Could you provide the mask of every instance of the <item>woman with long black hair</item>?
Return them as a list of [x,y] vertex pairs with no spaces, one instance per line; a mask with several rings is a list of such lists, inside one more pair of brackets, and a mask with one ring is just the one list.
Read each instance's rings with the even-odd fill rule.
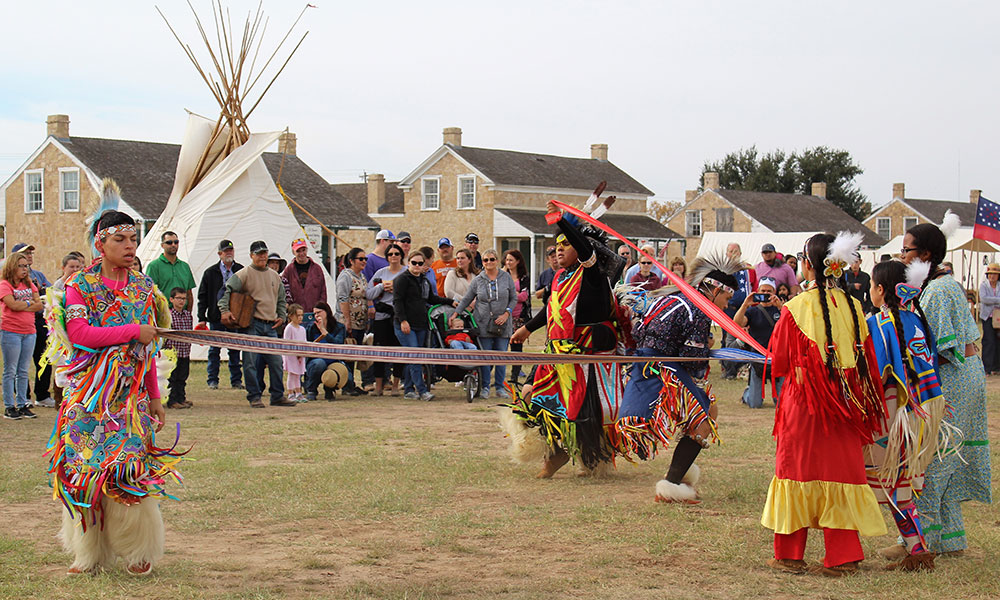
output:
[[[910,228],[904,236],[901,259],[908,264],[917,259],[930,263],[930,270],[923,284],[919,301],[932,335],[936,339],[940,382],[947,405],[948,422],[962,431],[963,439],[960,454],[949,453],[927,466],[923,491],[915,503],[926,521],[925,534],[928,550],[938,554],[962,554],[967,546],[961,503],[970,500],[991,503],[990,453],[988,440],[984,366],[974,344],[979,337],[979,329],[969,310],[963,287],[941,267],[947,248],[947,235],[935,225],[927,223]],[[899,558],[906,556],[906,548],[900,545],[883,550],[883,556]],[[942,228],[956,225],[946,216]]]
[[874,494],[867,482],[863,449],[882,429],[885,418],[881,378],[861,304],[838,286],[844,271],[856,256],[860,237],[843,232],[836,237],[819,233],[807,241],[802,269],[814,285],[785,304],[770,340],[772,378],[785,377],[775,415],[774,435],[777,442],[775,471],[760,522],[774,531],[774,558],[767,563],[774,569],[790,572],[805,572],[808,566],[803,559],[809,527],[823,529],[826,554],[822,565],[814,570],[835,577],[858,571],[858,563],[865,558],[858,535],[882,535],[887,532]]
[[[504,270],[508,272],[514,280],[516,294],[516,303],[512,313],[512,332],[518,329],[532,318],[531,311],[530,280],[523,256],[518,249],[509,249],[504,254]],[[516,386],[520,385],[520,375],[522,366],[518,364],[511,367],[510,383]],[[523,343],[511,343],[508,348],[513,352],[523,352]]]

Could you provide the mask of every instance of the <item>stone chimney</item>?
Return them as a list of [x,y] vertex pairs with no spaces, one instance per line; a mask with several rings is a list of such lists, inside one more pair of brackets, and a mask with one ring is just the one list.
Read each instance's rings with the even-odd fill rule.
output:
[[447,127],[443,129],[443,143],[458,147],[462,147],[462,129],[458,127]]
[[892,194],[893,199],[898,198],[902,199],[905,198],[905,183],[894,183],[893,186],[893,196]]
[[685,190],[685,196],[684,203],[687,204],[694,200],[697,196],[699,192],[696,190]]
[[47,116],[47,135],[59,138],[69,138],[69,119],[68,115],[62,114],[56,114]]
[[278,143],[278,152],[294,156],[296,155],[297,142],[295,133],[285,132],[279,136]]
[[971,189],[970,192],[970,202],[977,205],[981,195],[981,190],[977,189]]
[[706,190],[712,189],[715,190],[720,189],[719,178],[719,174],[716,172],[706,172],[703,176],[703,188]]
[[822,198],[826,198],[827,188],[827,184],[823,182],[815,182],[811,184],[811,194]]
[[368,174],[366,179],[367,183],[367,205],[369,214],[377,214],[381,205],[386,201],[386,191],[384,174]]
[[590,148],[591,150],[591,159],[597,160],[608,161],[608,144],[591,144]]

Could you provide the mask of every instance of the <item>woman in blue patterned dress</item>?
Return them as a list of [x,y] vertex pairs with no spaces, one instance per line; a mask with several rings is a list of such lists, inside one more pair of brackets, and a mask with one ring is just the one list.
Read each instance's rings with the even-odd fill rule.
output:
[[[925,521],[924,533],[929,551],[939,554],[961,555],[968,546],[963,522],[961,502],[972,500],[991,502],[989,447],[987,433],[987,421],[984,367],[975,344],[979,336],[978,327],[969,310],[965,292],[959,282],[939,267],[947,248],[945,234],[934,224],[920,224],[908,230],[904,237],[901,258],[907,264],[918,258],[930,263],[931,268],[919,300],[931,332],[936,341],[939,358],[939,376],[947,407],[946,419],[963,433],[959,454],[951,452],[932,462],[927,468],[923,493],[918,498],[916,504]],[[895,548],[883,550],[883,555],[893,555]]]

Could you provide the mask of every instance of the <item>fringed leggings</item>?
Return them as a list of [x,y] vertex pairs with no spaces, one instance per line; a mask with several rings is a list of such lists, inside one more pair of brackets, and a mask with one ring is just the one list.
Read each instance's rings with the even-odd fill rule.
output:
[[158,499],[146,498],[137,504],[128,506],[102,496],[103,523],[88,523],[85,532],[79,517],[73,517],[64,508],[61,537],[65,550],[74,554],[73,567],[84,572],[101,567],[107,568],[112,566],[117,558],[121,557],[127,565],[154,564],[163,557],[164,549],[164,529]]

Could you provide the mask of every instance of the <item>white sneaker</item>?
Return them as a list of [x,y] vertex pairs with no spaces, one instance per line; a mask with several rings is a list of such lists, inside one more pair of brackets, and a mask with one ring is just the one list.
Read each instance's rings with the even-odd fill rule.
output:
[[489,390],[485,388],[479,393],[478,398],[481,399],[487,399],[490,397]]
[[55,401],[52,397],[48,397],[35,404],[39,406],[46,408],[55,408]]
[[435,397],[435,395],[429,391],[427,391],[420,395],[420,399],[423,401],[432,401]]

